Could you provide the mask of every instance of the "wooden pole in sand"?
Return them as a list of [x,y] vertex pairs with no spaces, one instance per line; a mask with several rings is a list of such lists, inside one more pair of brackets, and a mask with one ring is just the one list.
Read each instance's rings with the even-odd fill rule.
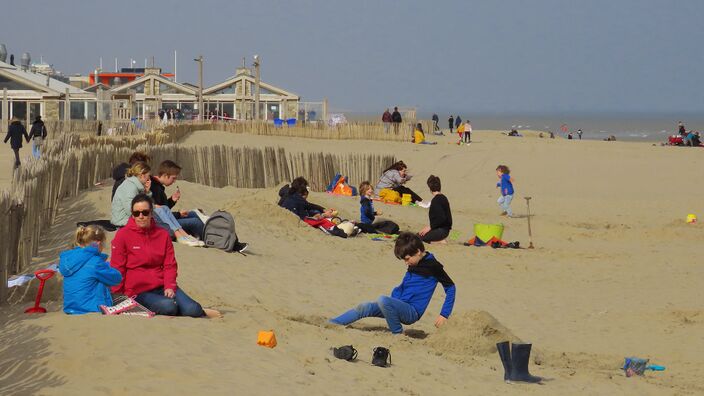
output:
[[530,217],[531,217],[530,210],[530,204],[529,204],[532,197],[528,196],[529,197],[524,197],[526,201],[527,205],[527,212],[528,226],[529,244],[528,249],[532,249],[534,248],[532,240],[532,235]]

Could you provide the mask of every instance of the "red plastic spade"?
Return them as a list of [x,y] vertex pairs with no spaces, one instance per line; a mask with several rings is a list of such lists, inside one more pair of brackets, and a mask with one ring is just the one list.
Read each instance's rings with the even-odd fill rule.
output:
[[46,309],[40,306],[40,304],[46,280],[47,280],[54,276],[55,271],[48,269],[40,270],[35,272],[36,278],[40,280],[40,283],[35,302],[35,305],[25,310],[25,313],[47,313]]

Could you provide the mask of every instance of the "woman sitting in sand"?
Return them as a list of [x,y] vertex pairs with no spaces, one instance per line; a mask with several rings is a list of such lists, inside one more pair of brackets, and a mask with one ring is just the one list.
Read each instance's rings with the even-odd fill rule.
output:
[[112,242],[111,266],[119,271],[124,280],[112,288],[113,293],[135,296],[135,300],[158,315],[200,317],[220,317],[221,315],[217,310],[203,309],[200,304],[189,297],[177,284],[177,265],[170,236],[164,228],[157,226],[153,218],[154,205],[150,197],[145,194],[138,194],[131,202],[131,216],[124,227],[119,230]]
[[281,206],[295,214],[302,220],[311,226],[320,229],[326,233],[347,239],[347,234],[336,226],[329,218],[334,217],[337,212],[333,209],[326,209],[320,206],[307,201],[308,193],[308,182],[302,177],[297,177],[291,184],[284,200]]
[[397,192],[402,195],[405,194],[410,194],[413,202],[417,203],[420,206],[425,208],[429,207],[429,203],[424,203],[421,197],[409,188],[403,185],[413,177],[408,173],[406,164],[402,161],[398,161],[384,171],[375,188],[374,194],[378,196],[382,189],[389,189]]
[[[112,201],[112,214],[111,223],[117,226],[125,226],[130,218],[131,209],[131,203],[134,197],[141,193],[151,195],[150,189],[151,185],[151,169],[149,165],[143,162],[137,162],[127,171],[126,178],[120,185],[116,191]],[[158,214],[164,227],[170,229],[179,243],[189,246],[203,246],[204,244],[200,241],[186,233],[171,213],[168,207],[163,207]]]
[[422,126],[422,124],[418,123],[414,131],[414,136],[413,143],[418,144],[437,144],[437,142],[430,142],[425,140],[425,135]]

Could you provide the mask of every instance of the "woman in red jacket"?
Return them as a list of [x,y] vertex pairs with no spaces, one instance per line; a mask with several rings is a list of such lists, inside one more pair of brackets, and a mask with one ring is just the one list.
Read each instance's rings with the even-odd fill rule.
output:
[[123,281],[112,288],[112,292],[132,296],[136,296],[136,300],[150,310],[160,315],[200,317],[220,317],[220,313],[216,310],[204,309],[177,286],[177,267],[172,242],[167,230],[157,225],[153,218],[153,202],[150,197],[144,194],[138,194],[131,202],[131,216],[126,225],[118,231],[112,242],[111,265],[121,273]]

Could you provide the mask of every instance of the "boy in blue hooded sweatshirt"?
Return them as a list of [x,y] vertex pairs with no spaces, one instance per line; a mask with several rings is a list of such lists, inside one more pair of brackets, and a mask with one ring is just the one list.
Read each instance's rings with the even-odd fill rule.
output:
[[122,279],[120,272],[110,266],[106,260],[108,256],[102,253],[104,243],[106,238],[104,230],[100,226],[90,225],[85,227],[79,227],[75,235],[75,248],[65,251],[60,254],[59,270],[64,278],[63,286],[64,290],[64,312],[68,314],[81,314],[100,311],[99,305],[113,306],[112,299],[110,293],[110,287],[119,284]]
[[397,258],[403,260],[408,267],[401,284],[392,290],[391,296],[382,296],[376,301],[363,303],[337,317],[330,320],[333,324],[346,325],[366,317],[378,317],[385,318],[389,328],[393,334],[402,334],[402,324],[408,325],[416,322],[422,317],[431,299],[437,284],[441,283],[445,291],[446,297],[439,316],[435,321],[435,326],[440,327],[447,321],[453,309],[456,288],[452,280],[432,254],[425,251],[423,243],[418,235],[408,232],[403,232],[398,237],[395,244],[394,253]]

